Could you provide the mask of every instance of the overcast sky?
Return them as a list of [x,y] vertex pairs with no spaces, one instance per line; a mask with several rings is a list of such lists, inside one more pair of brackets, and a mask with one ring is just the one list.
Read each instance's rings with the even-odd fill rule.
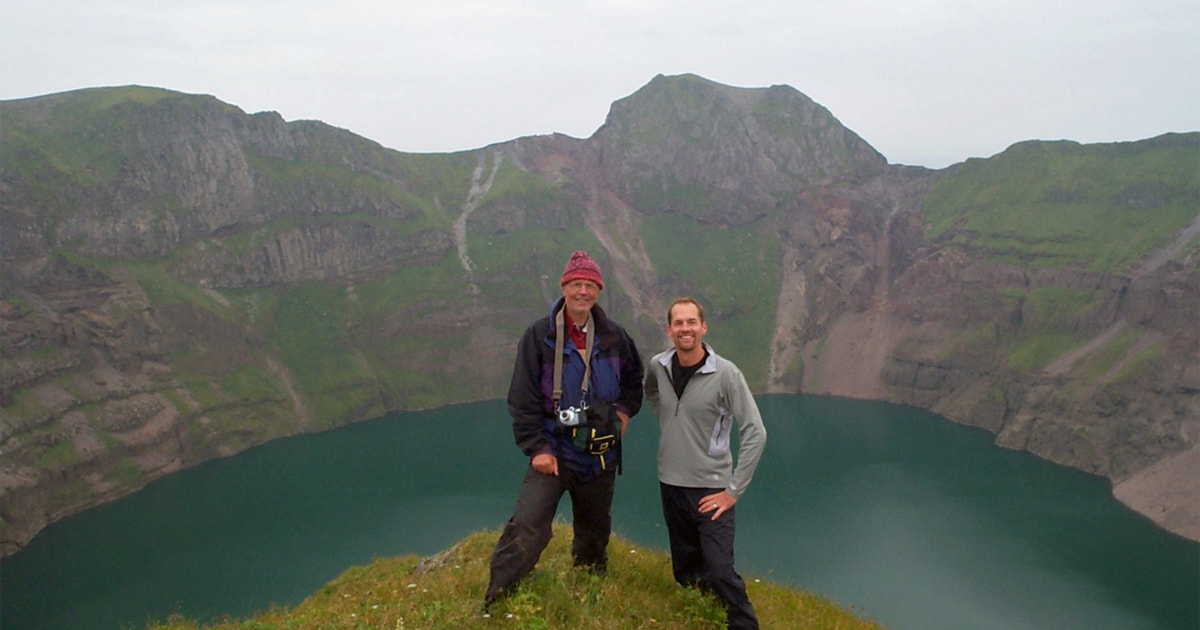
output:
[[743,87],[792,86],[821,104],[894,163],[937,167],[996,154],[1015,142],[1031,139],[1068,139],[1086,142],[1138,140],[1170,131],[1200,131],[1200,0],[687,0],[342,0],[0,0],[0,101],[88,87],[136,84],[213,95],[248,112],[275,110],[288,120],[318,119],[403,151],[442,152],[469,149],[519,137],[557,132],[586,139],[603,123],[611,103],[638,90],[658,74],[693,73],[724,84]]

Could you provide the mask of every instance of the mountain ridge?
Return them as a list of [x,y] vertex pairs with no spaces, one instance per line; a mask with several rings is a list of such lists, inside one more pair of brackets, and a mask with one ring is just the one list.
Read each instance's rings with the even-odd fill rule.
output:
[[685,75],[658,78],[615,105],[593,137],[533,136],[450,154],[405,154],[317,121],[286,122],[274,112],[247,114],[214,98],[151,88],[100,88],[0,103],[0,244],[3,248],[0,440],[6,463],[0,480],[3,553],[12,553],[49,521],[136,489],[157,476],[276,437],[337,426],[386,413],[503,395],[514,340],[557,292],[552,280],[573,248],[592,251],[610,280],[601,303],[629,326],[646,352],[657,348],[664,302],[680,292],[700,296],[714,321],[713,343],[741,365],[756,391],[815,393],[879,399],[919,406],[997,434],[997,442],[1140,489],[1120,498],[1180,534],[1200,539],[1199,488],[1141,484],[1185,465],[1200,433],[1200,368],[1195,367],[1200,189],[1193,165],[1200,133],[1170,134],[1135,142],[1094,145],[1022,142],[995,156],[936,170],[891,164],[826,110],[790,87],[733,88]]

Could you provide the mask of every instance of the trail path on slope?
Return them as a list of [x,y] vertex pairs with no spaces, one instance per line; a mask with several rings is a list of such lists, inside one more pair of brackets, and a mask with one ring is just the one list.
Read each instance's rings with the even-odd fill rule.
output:
[[1179,253],[1190,241],[1200,236],[1200,212],[1198,212],[1191,224],[1179,232],[1173,242],[1148,257],[1143,263],[1133,274],[1134,279],[1142,277],[1156,270]]
[[1073,365],[1085,356],[1105,345],[1127,326],[1125,320],[1119,320],[1084,345],[1068,352],[1053,362],[1044,369],[1044,373],[1051,376],[1059,376],[1069,371]]
[[[621,286],[625,288],[631,300],[631,310],[635,321],[643,316],[649,317],[653,322],[662,322],[665,317],[666,304],[655,289],[657,278],[641,235],[641,227],[631,207],[602,186],[597,176],[598,164],[588,164],[582,171],[588,174],[585,184],[589,192],[585,224],[601,243],[608,254],[613,268],[610,272]],[[657,352],[658,344],[646,349]]]
[[[1052,376],[1059,376],[1069,371],[1075,363],[1106,345],[1129,324],[1121,317],[1115,321],[1106,329],[1083,345],[1065,354],[1043,369],[1045,373]],[[1172,242],[1149,256],[1143,262],[1132,274],[1132,279],[1137,279],[1145,276],[1160,268],[1179,253],[1189,242],[1200,236],[1200,213],[1198,213],[1190,225],[1181,230]],[[1123,365],[1128,358],[1145,349],[1147,345],[1159,340],[1162,336],[1153,336],[1153,339],[1142,339],[1118,362]]]
[[[467,196],[460,213],[454,222],[454,237],[459,259],[469,278],[473,272],[473,267],[469,257],[466,230],[467,222],[470,216],[474,212],[483,196],[490,190],[504,157],[498,153],[483,153],[474,170]],[[488,175],[486,181],[482,180],[485,161],[490,156],[492,160],[491,171]]]
[[272,356],[268,354],[265,357],[268,369],[280,379],[293,406],[298,424],[305,428],[311,428],[313,418],[303,399],[295,389],[291,373]]

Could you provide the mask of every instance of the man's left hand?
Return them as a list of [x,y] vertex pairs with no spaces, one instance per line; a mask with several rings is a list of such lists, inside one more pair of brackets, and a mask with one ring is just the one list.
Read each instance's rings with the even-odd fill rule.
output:
[[621,428],[620,430],[622,439],[628,427],[629,419],[630,419],[628,415],[622,412],[618,411],[617,414],[621,424]]
[[701,513],[712,513],[711,520],[715,521],[724,513],[733,507],[738,500],[726,491],[722,491],[718,493],[704,496],[699,502],[698,508]]

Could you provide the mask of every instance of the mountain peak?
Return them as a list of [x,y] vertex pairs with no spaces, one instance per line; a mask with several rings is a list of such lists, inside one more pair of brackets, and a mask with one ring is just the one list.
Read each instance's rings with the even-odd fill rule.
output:
[[756,219],[795,191],[860,181],[883,172],[887,160],[855,133],[845,127],[825,108],[790,86],[779,85],[763,88],[730,87],[690,73],[673,76],[659,75],[633,94],[613,103],[604,125],[592,136],[602,147],[602,165],[609,181],[627,185],[626,195],[640,208],[686,213],[700,219],[738,224]]

